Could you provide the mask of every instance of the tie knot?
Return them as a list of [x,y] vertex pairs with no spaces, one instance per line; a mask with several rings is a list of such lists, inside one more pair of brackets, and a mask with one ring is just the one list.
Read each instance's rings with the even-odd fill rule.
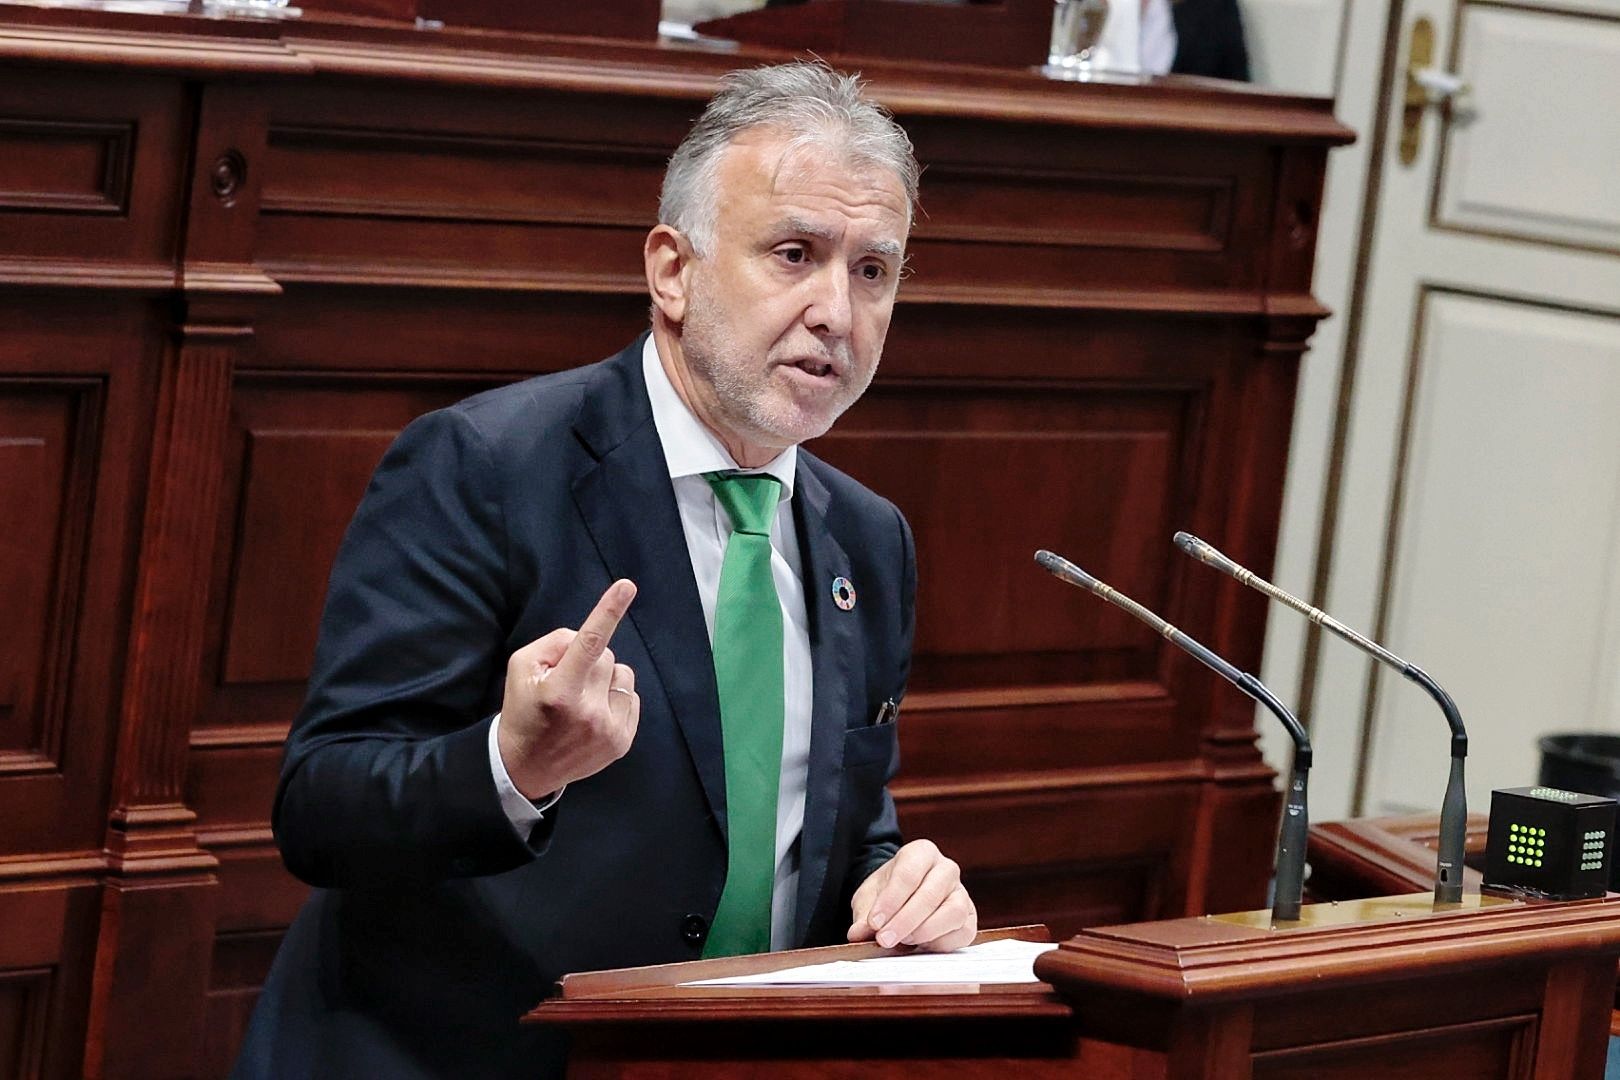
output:
[[776,477],[765,474],[710,473],[705,476],[718,501],[724,506],[731,520],[734,532],[757,535],[769,536],[770,526],[779,497],[781,483]]

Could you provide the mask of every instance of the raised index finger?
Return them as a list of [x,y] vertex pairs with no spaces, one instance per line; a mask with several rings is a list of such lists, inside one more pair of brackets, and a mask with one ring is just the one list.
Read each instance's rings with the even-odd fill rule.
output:
[[620,579],[610,586],[584,621],[553,672],[553,677],[560,675],[566,679],[583,680],[586,674],[603,653],[636,594],[636,586],[629,579]]

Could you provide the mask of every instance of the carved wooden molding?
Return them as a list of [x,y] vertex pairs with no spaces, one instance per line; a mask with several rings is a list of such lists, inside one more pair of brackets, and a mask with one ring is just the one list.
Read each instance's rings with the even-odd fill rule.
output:
[[[945,161],[929,165],[926,180],[928,191],[937,193],[956,183],[993,184],[1001,198],[1013,197],[1045,207],[1041,220],[1035,223],[997,222],[987,208],[976,204],[973,220],[944,221],[936,209],[917,224],[914,240],[1018,244],[1068,248],[1102,247],[1136,250],[1219,252],[1227,246],[1236,182],[1230,178],[1141,174],[1126,175],[1090,170],[981,167]],[[1153,228],[1121,228],[1110,213],[1087,218],[1088,200],[1133,201],[1152,208],[1155,220]],[[1187,220],[1175,222],[1174,210]],[[1044,197],[1028,189],[1045,189]]]
[[[941,782],[906,780],[903,775],[891,783],[890,790],[897,802],[917,802],[975,797],[1072,792],[1111,787],[1146,787],[1158,784],[1197,783],[1207,778],[1208,770],[1195,760],[1178,762],[1054,771],[1042,773],[1025,773]],[[1270,778],[1270,770],[1263,770],[1259,776]]]
[[[329,152],[448,156],[463,160],[519,162],[541,170],[565,164],[593,169],[639,167],[655,178],[661,176],[667,152],[662,148],[546,138],[520,139],[477,135],[279,125],[272,127],[267,141],[272,152],[293,150],[316,155]],[[548,204],[548,191],[529,192],[521,204],[493,199],[486,191],[473,198],[454,188],[425,185],[409,198],[391,194],[377,186],[362,196],[335,196],[307,185],[300,189],[297,175],[281,175],[260,201],[265,214],[289,213],[318,216],[393,218],[475,222],[583,223],[632,227],[640,231],[651,227],[647,205],[638,212],[603,201],[599,207],[560,208]]]
[[[1433,888],[1438,847],[1438,818],[1435,814],[1322,823],[1311,827],[1307,857],[1312,867],[1312,892],[1326,899],[1343,899]],[[1466,848],[1475,854],[1484,850],[1488,823],[1487,814],[1469,814]],[[1476,892],[1482,879],[1479,871],[1467,866],[1463,870],[1465,889]]]
[[238,326],[213,327],[226,341],[211,341],[208,327],[190,330],[171,356],[164,376],[145,525],[126,691],[121,718],[118,768],[114,798],[116,823],[138,828],[143,822],[138,812],[143,805],[180,808],[162,823],[184,827],[193,816],[183,805],[187,740],[198,697],[197,671],[202,651],[207,596],[195,581],[199,553],[211,552],[220,481],[218,463],[226,433]]
[[133,149],[135,132],[133,123],[0,118],[0,148],[16,153],[21,143],[51,144],[51,155],[59,158],[67,153],[70,144],[79,143],[81,150],[100,157],[100,167],[92,185],[81,190],[17,188],[0,190],[0,211],[11,210],[81,214],[121,215],[127,213],[131,176],[134,164]]
[[220,749],[267,747],[280,747],[284,742],[288,729],[286,724],[237,724],[239,725],[199,727],[191,733],[190,742],[193,748]]
[[0,1042],[0,1061],[16,1068],[18,1077],[31,1077],[43,1074],[46,1048],[46,1015],[51,999],[56,970],[52,967],[31,967],[5,970],[0,968],[0,1032],[9,1035],[10,1039]]
[[180,287],[187,294],[214,294],[275,296],[281,294],[282,288],[276,281],[256,266],[232,263],[187,262],[182,269]]
[[[1428,896],[1383,898],[1359,907],[1347,903],[1339,914],[1276,931],[1262,912],[1088,930],[1037,961],[1037,973],[1065,992],[1110,990],[1181,1003],[1195,997],[1200,1004],[1241,1001],[1284,991],[1320,991],[1340,986],[1465,971],[1490,963],[1575,961],[1620,949],[1620,902],[1612,897],[1558,904],[1529,904],[1519,901],[1447,911],[1425,906]],[[1397,909],[1396,901],[1410,899],[1410,910]]]
[[260,263],[267,274],[280,283],[349,285],[513,292],[599,293],[645,295],[645,275],[625,273],[574,274],[449,265],[403,264],[391,266],[375,261],[349,263],[341,261],[287,260],[267,258]]
[[172,265],[161,263],[116,263],[87,260],[32,258],[9,256],[0,258],[0,285],[16,287],[107,289],[148,292],[169,290],[174,286],[176,273]]
[[[59,447],[49,447],[45,431],[0,430],[0,454],[22,454],[18,469],[29,468],[29,458],[60,456],[58,474],[38,478],[54,482],[55,492],[38,491],[34,506],[50,505],[48,496],[55,494],[55,521],[34,523],[50,533],[32,552],[21,556],[50,560],[28,575],[43,587],[36,594],[31,583],[21,590],[41,602],[39,610],[11,611],[24,624],[11,628],[12,646],[29,655],[25,636],[37,630],[38,655],[32,670],[7,672],[19,680],[13,685],[0,685],[0,776],[58,772],[70,698],[73,649],[84,579],[97,466],[96,456],[104,421],[105,381],[97,378],[34,378],[0,379],[0,397],[19,402],[47,395],[58,399],[54,421],[61,425]],[[12,521],[6,526],[13,533],[26,522]],[[12,601],[28,603],[13,593]]]
[[[311,72],[311,64],[298,58],[284,43],[271,35],[278,29],[272,24],[255,24],[250,20],[197,21],[185,26],[182,32],[143,30],[139,26],[176,26],[172,16],[154,16],[126,20],[122,26],[71,24],[78,13],[70,13],[59,22],[22,8],[6,11],[6,25],[0,27],[0,55],[21,62],[77,63],[102,67],[120,65],[139,70],[157,70],[195,75],[215,73],[283,74]],[[213,23],[212,29],[235,32],[205,32],[198,28]]]
[[[709,54],[624,43],[610,47],[586,42],[560,47],[543,39],[506,38],[495,49],[491,36],[462,31],[361,30],[355,27],[271,23],[208,25],[176,18],[129,19],[122,29],[73,24],[71,16],[29,14],[25,8],[0,27],[0,58],[34,61],[82,62],[189,73],[328,74],[391,78],[398,81],[546,89],[620,96],[633,95],[701,101],[711,95],[720,72],[780,55],[756,50]],[[1174,102],[1146,84],[1094,85],[1084,91],[1017,72],[991,73],[952,86],[928,80],[908,64],[875,62],[866,66],[876,96],[899,115],[946,115],[1099,129],[1169,131],[1334,145],[1351,141],[1352,133],[1333,119],[1330,102],[1322,99],[1182,87]]]
[[906,695],[905,704],[906,714],[960,710],[976,710],[988,707],[1010,707],[1114,701],[1163,701],[1169,698],[1163,685],[1148,681],[1132,681],[1053,686],[1040,686],[951,691],[917,691]]
[[57,885],[63,882],[89,884],[95,875],[106,869],[107,859],[103,851],[73,853],[51,853],[38,855],[16,856],[0,859],[0,882],[18,881],[45,878],[56,879]]

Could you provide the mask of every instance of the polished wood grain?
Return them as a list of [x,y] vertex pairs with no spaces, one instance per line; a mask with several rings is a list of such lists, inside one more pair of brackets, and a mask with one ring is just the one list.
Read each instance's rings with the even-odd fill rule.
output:
[[812,0],[804,4],[751,10],[697,24],[699,33],[762,45],[813,52],[835,62],[859,58],[901,56],[934,63],[971,64],[1025,68],[1046,61],[1052,26],[1052,12],[1044,0],[1002,0],[996,3],[929,5],[907,0]]
[[1167,1076],[1350,1077],[1482,1076],[1552,1078],[1600,1076],[1606,1051],[1615,957],[1620,955],[1620,897],[1556,905],[1467,895],[1463,905],[1435,905],[1428,893],[1307,907],[1299,923],[1273,925],[1264,911],[1241,917],[1208,917],[1087,930],[1036,961],[1036,970],[1074,1005],[1081,1034],[1163,1055]]
[[[566,977],[558,995],[533,1009],[526,1021],[566,1026],[573,1041],[570,1077],[967,1076],[1286,1080],[1460,1076],[1550,1080],[1600,1076],[1608,1031],[1606,1006],[1620,943],[1620,897],[1560,905],[1478,897],[1437,909],[1428,893],[1305,908],[1300,922],[1273,926],[1267,911],[1089,929],[1035,960],[1043,985],[719,988],[684,985],[723,970],[732,974],[779,969],[780,957],[744,958]],[[870,945],[814,951],[793,960],[812,962],[870,955]]]
[[[1319,823],[1311,827],[1307,858],[1312,869],[1309,886],[1312,896],[1324,900],[1345,900],[1434,887],[1439,827],[1435,814]],[[1489,816],[1475,813],[1468,816],[1466,842],[1467,858],[1477,864],[1485,849]],[[1483,877],[1476,865],[1464,867],[1464,889],[1477,892]]]
[[[726,69],[782,55],[666,47],[622,26],[620,40],[493,32],[477,18],[586,17],[588,8],[465,6],[440,30],[416,30],[407,0],[339,0],[289,22],[203,19],[0,4],[0,550],[0,587],[10,619],[0,670],[0,915],[0,1018],[0,1059],[45,1076],[222,1076],[279,937],[308,890],[282,871],[268,823],[281,742],[303,694],[329,562],[369,472],[388,441],[415,416],[481,390],[610,355],[646,325],[640,241],[654,214],[662,164]],[[1188,527],[1263,569],[1273,551],[1295,371],[1320,310],[1308,291],[1325,152],[1348,137],[1324,102],[1173,80],[1072,86],[1014,70],[941,68],[877,58],[860,66],[911,134],[926,167],[920,215],[882,372],[869,394],[815,450],[897,501],[916,527],[920,575],[918,645],[894,791],[906,831],[933,837],[961,861],[986,923],[1045,921],[1057,931],[1260,903],[1278,803],[1246,703],[1125,618],[1037,572],[1034,547],[1059,548],[1251,668],[1258,665],[1264,607],[1175,558],[1168,533]],[[51,949],[10,955],[5,941],[38,918]]]
[[[840,960],[855,960],[897,953],[866,943],[752,957],[740,957],[564,976],[555,995],[532,1010],[525,1021],[567,1026],[572,1042],[569,1077],[864,1076],[1005,1076],[1013,1069],[1038,1077],[1071,1075],[1080,1048],[1070,1032],[1071,1009],[1046,984],[740,988],[683,986],[678,983]],[[1091,1061],[1109,1071],[1087,1071],[1092,1077],[1128,1076],[1129,1053],[1107,1048],[1092,1052]],[[1044,926],[1024,926],[980,932],[974,944],[1000,939],[1051,941]],[[679,1038],[670,1039],[671,1023],[680,1023]]]

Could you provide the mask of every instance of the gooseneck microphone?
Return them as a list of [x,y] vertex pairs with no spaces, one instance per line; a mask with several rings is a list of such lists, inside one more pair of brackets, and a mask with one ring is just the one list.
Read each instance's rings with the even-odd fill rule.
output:
[[1292,714],[1260,680],[1241,670],[1143,606],[1050,551],[1040,550],[1035,553],[1036,562],[1055,576],[1088,591],[1130,613],[1275,714],[1293,738],[1294,750],[1276,856],[1275,891],[1272,913],[1274,921],[1298,921],[1303,894],[1304,860],[1308,830],[1307,783],[1312,753],[1307,732]]
[[1459,710],[1447,692],[1427,673],[1306,602],[1254,574],[1206,542],[1186,532],[1176,532],[1174,542],[1184,552],[1308,617],[1313,622],[1395,669],[1424,689],[1440,707],[1451,730],[1451,766],[1441,812],[1439,844],[1434,897],[1437,903],[1459,903],[1462,898],[1467,812],[1464,773],[1468,739]]

